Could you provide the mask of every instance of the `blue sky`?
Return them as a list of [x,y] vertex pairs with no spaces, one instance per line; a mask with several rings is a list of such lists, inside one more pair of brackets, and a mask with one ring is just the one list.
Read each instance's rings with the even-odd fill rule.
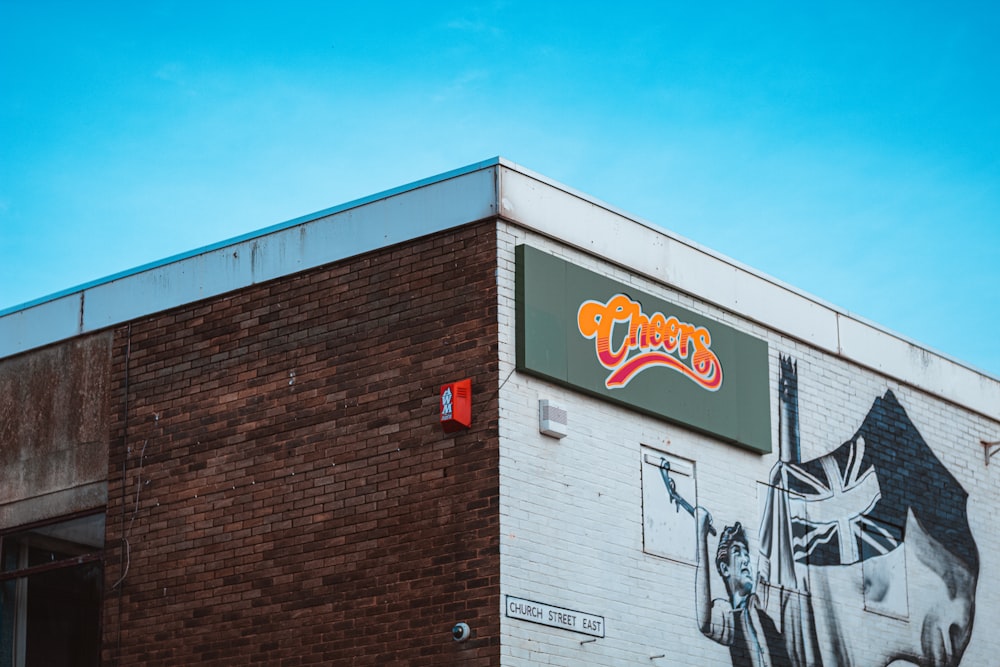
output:
[[988,3],[686,3],[480,3],[198,2],[94,3],[0,0],[0,310],[114,273],[497,155],[588,193],[969,364],[1000,377],[998,290],[1000,286],[1000,10]]

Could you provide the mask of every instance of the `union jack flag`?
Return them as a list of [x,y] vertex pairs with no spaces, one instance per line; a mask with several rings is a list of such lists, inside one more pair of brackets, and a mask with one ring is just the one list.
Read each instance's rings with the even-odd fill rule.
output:
[[907,514],[911,511],[926,530],[950,551],[965,561],[973,571],[978,571],[978,553],[969,528],[966,507],[967,493],[935,456],[890,390],[877,399],[857,432],[833,452],[809,461],[779,463],[771,481],[777,488],[786,490],[794,560],[811,566],[846,565],[888,553],[903,543]]
[[870,555],[887,553],[899,545],[902,538],[902,527],[890,525],[880,520],[876,508],[883,495],[875,467],[866,458],[866,441],[859,435],[855,440],[844,444],[833,453],[805,463],[787,465],[785,473],[787,487],[790,491],[789,506],[795,560],[815,565],[855,563]]

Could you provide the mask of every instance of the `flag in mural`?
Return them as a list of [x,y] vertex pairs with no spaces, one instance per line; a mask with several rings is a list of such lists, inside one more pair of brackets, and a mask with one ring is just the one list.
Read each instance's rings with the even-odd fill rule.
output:
[[901,544],[907,516],[910,511],[929,534],[963,562],[970,571],[978,572],[978,554],[968,523],[966,508],[967,493],[931,451],[892,392],[888,391],[883,397],[877,399],[856,435],[830,454],[806,462],[783,465],[790,497],[796,560],[816,566],[849,564],[887,553]]
[[774,467],[760,526],[759,581],[765,606],[769,594],[778,600],[767,611],[778,618],[792,665],[888,664],[894,660],[907,660],[923,665],[957,666],[971,634],[979,559],[966,512],[967,493],[933,453],[891,390],[875,400],[857,433],[830,453],[807,461],[798,461],[797,392],[794,363],[783,357],[781,372],[782,460]]

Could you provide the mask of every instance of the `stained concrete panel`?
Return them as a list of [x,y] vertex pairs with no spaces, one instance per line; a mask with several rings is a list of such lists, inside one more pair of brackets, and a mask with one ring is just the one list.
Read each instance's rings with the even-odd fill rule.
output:
[[[112,331],[107,331],[72,340],[0,361],[0,508],[44,497],[64,499],[59,502],[45,504],[53,514],[76,511],[73,489],[90,489],[82,493],[93,502],[94,485],[106,483],[108,459],[110,369]],[[15,519],[0,511],[5,528]]]

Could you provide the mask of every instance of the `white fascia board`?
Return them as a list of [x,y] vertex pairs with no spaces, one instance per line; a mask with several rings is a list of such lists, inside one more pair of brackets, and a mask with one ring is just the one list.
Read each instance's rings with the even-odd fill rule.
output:
[[501,168],[501,215],[523,226],[598,256],[696,297],[784,332],[831,353],[837,353],[836,312],[755,271],[650,224],[630,217],[604,204],[562,189],[533,175]]
[[70,338],[79,334],[83,313],[83,292],[59,297],[33,307],[10,312],[0,317],[0,358],[56,341]]
[[1000,418],[1000,381],[992,377],[906,339],[849,315],[840,315],[839,330],[842,356],[904,382],[995,419]]
[[228,292],[497,215],[496,178],[497,158],[282,224],[248,235],[138,268],[0,313],[0,358],[8,356]]
[[502,161],[499,170],[500,214],[504,219],[606,260],[808,344],[995,419],[1000,418],[1000,380],[889,331],[720,254],[511,163]]

